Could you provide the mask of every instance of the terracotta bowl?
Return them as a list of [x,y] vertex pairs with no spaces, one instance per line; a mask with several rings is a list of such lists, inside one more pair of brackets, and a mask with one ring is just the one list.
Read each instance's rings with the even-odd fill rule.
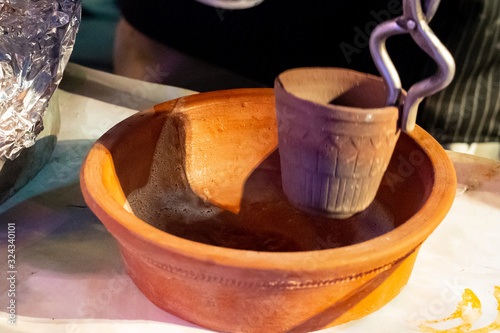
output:
[[343,221],[308,215],[289,204],[282,192],[273,89],[239,89],[198,94],[163,103],[134,115],[118,124],[100,138],[89,153],[81,169],[81,185],[86,202],[117,240],[129,275],[140,290],[160,308],[196,324],[218,331],[243,332],[308,332],[358,319],[380,308],[396,296],[407,283],[420,246],[445,217],[454,199],[456,180],[454,169],[445,152],[431,136],[419,127],[409,134],[402,134],[375,200],[365,211]]

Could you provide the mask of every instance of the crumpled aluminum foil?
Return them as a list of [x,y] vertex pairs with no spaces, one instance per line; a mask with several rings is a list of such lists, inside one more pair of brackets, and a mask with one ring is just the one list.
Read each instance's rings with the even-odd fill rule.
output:
[[81,19],[81,0],[0,0],[0,166],[7,159],[15,159],[23,149],[32,146],[35,142],[36,137],[43,129],[42,119],[49,101],[60,81],[74,45],[76,35]]

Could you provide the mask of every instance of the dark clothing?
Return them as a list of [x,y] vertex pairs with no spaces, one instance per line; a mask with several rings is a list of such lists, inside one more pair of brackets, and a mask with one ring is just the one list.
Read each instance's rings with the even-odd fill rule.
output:
[[[118,0],[125,20],[144,34],[167,45],[206,61],[213,63],[270,86],[279,73],[289,68],[312,66],[342,67],[377,74],[368,47],[369,34],[378,23],[402,14],[401,0],[363,0],[345,1],[323,0],[266,0],[258,6],[243,10],[226,10],[209,7],[192,0],[168,0],[154,1]],[[438,11],[431,24],[434,31],[449,49],[457,62],[457,72],[453,83],[445,91],[427,99],[419,112],[418,123],[442,142],[461,142],[500,141],[500,11],[500,0],[442,0]],[[406,89],[414,83],[433,74],[435,67],[426,54],[417,47],[408,35],[392,37],[388,42],[388,48]]]

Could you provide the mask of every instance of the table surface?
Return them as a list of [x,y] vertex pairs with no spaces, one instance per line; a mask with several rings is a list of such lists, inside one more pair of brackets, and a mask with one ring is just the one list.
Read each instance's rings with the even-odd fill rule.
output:
[[[84,157],[95,140],[114,124],[140,110],[163,101],[194,93],[183,89],[146,83],[122,78],[70,64],[59,92],[62,126],[57,146],[49,162],[31,182],[0,207],[1,261],[1,267],[7,277],[7,244],[4,240],[9,223],[15,223],[16,235],[16,282],[15,297],[8,296],[9,285],[3,281],[0,287],[0,332],[170,332],[209,332],[161,310],[151,303],[135,286],[126,273],[115,241],[100,222],[86,206],[80,191],[78,173]],[[457,172],[458,188],[454,203],[447,217],[422,246],[409,282],[401,294],[380,310],[362,319],[328,329],[323,332],[492,332],[500,329],[500,162],[458,153],[448,152]],[[12,298],[16,301],[16,325],[10,325],[6,308]]]

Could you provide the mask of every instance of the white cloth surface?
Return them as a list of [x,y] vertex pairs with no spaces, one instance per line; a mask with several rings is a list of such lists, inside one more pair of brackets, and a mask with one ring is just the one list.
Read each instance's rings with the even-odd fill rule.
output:
[[500,142],[485,142],[481,143],[473,143],[469,144],[465,143],[451,143],[444,146],[446,149],[462,153],[479,156],[496,160],[500,161]]

